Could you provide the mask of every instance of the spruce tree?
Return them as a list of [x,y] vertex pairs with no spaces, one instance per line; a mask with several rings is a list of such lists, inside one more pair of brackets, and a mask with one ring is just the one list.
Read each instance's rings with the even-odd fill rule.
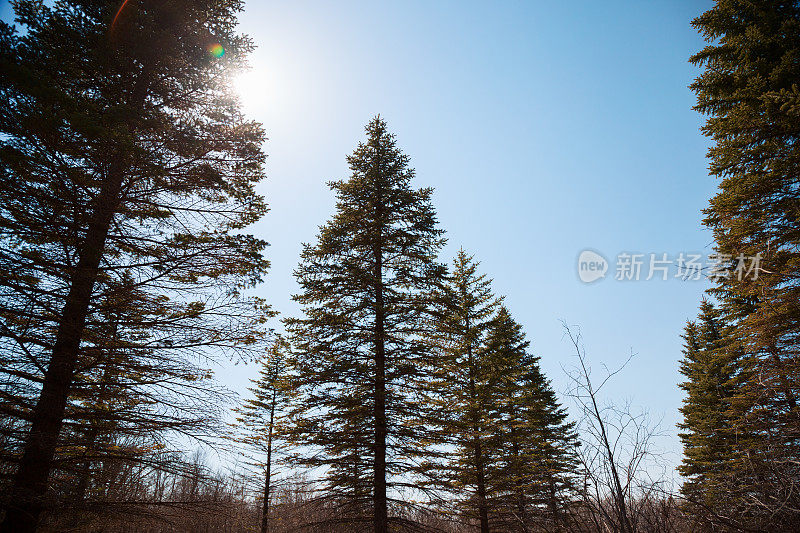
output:
[[[787,530],[800,528],[800,497],[794,488],[800,480],[800,407],[797,403],[800,363],[796,348],[800,330],[800,272],[800,218],[798,209],[800,158],[800,92],[797,87],[800,71],[800,4],[773,0],[721,0],[692,22],[709,44],[690,59],[704,70],[691,86],[697,95],[697,110],[709,116],[702,131],[715,143],[709,151],[711,173],[722,181],[706,212],[705,224],[714,231],[715,247],[727,276],[717,276],[713,295],[719,300],[722,311],[733,327],[731,347],[742,346],[740,370],[754,378],[742,382],[733,401],[738,432],[759,437],[738,440],[735,467],[738,482],[729,486],[731,498],[739,498],[733,514],[751,527]],[[754,263],[747,258],[761,256],[760,264],[749,272]]]
[[432,319],[434,330],[432,340],[439,352],[431,370],[432,381],[428,387],[430,395],[428,402],[433,409],[429,414],[441,452],[438,461],[423,463],[423,471],[432,484],[454,497],[459,508],[468,518],[478,520],[482,533],[489,532],[489,496],[487,490],[487,440],[495,426],[495,406],[492,402],[491,386],[495,368],[487,358],[486,344],[491,325],[501,301],[491,292],[491,280],[478,272],[479,264],[461,248],[454,260],[453,268],[445,283],[435,292]]
[[684,447],[684,459],[678,470],[685,479],[682,491],[697,522],[708,527],[709,513],[726,514],[726,507],[732,505],[728,498],[731,485],[737,481],[731,477],[731,469],[737,440],[735,422],[732,418],[732,400],[738,389],[740,360],[730,360],[731,331],[720,311],[709,300],[703,300],[697,321],[687,323],[684,334],[684,354],[680,370],[687,380],[680,385],[686,394],[681,410],[684,420],[679,426],[682,431],[680,437]]
[[252,380],[252,386],[248,389],[252,395],[237,411],[237,422],[241,427],[242,436],[238,440],[257,454],[250,464],[263,472],[262,512],[261,533],[268,533],[270,526],[270,499],[273,492],[272,478],[275,474],[273,467],[278,435],[277,427],[287,402],[291,396],[288,386],[287,356],[289,349],[289,343],[279,335],[275,340],[266,357],[262,360],[258,379]]
[[487,449],[488,465],[488,484],[493,510],[491,522],[494,530],[530,532],[536,529],[535,524],[544,525],[544,529],[566,528],[568,507],[576,493],[575,480],[578,465],[576,453],[577,439],[574,423],[568,422],[566,409],[561,406],[549,382],[540,369],[539,358],[528,352],[529,344],[520,324],[515,321],[506,307],[501,306],[492,324],[485,349],[494,366],[491,383],[496,425],[488,441]]
[[419,469],[429,488],[441,491],[443,500],[453,499],[457,509],[466,519],[478,521],[481,531],[531,531],[536,523],[560,528],[559,515],[574,492],[573,475],[576,469],[576,432],[539,367],[539,358],[528,352],[529,344],[521,327],[491,289],[491,280],[478,272],[479,264],[462,249],[455,258],[452,271],[434,296],[432,343],[438,352],[431,371],[432,380],[427,387],[430,427],[428,456]]
[[305,245],[296,275],[302,291],[293,298],[302,306],[303,316],[286,321],[293,348],[293,374],[298,395],[289,414],[293,422],[287,434],[295,444],[313,448],[314,454],[297,457],[303,465],[325,468],[324,489],[337,503],[342,522],[371,519],[375,533],[386,533],[390,519],[388,513],[391,491],[403,489],[423,428],[420,424],[419,385],[423,360],[429,356],[429,349],[423,341],[428,294],[441,276],[442,268],[434,259],[443,241],[431,202],[431,189],[412,189],[411,183],[414,173],[382,118],[376,117],[366,127],[367,139],[347,158],[352,174],[349,179],[330,183],[337,197],[336,214],[320,229],[317,245]]
[[[119,393],[120,382],[162,402],[166,409],[152,408],[149,413],[169,413],[175,405],[165,394],[172,379],[198,392],[207,372],[194,366],[191,359],[225,351],[242,356],[241,348],[255,345],[265,310],[261,302],[243,297],[243,291],[259,280],[268,265],[261,255],[265,243],[241,231],[267,211],[263,199],[254,193],[254,184],[263,176],[262,128],[244,120],[230,91],[230,74],[252,45],[233,31],[241,2],[176,1],[127,3],[121,12],[119,2],[98,0],[43,2],[23,0],[14,4],[17,28],[0,23],[0,93],[4,99],[0,117],[0,233],[0,333],[4,411],[13,419],[11,449],[17,468],[8,490],[9,504],[0,532],[34,532],[41,516],[57,454],[70,449],[70,439],[85,433],[81,404],[97,406],[92,417],[106,410],[85,395]],[[228,52],[220,59],[209,54],[208,47],[221,43]],[[92,385],[98,375],[114,379],[108,388]],[[116,333],[109,340],[109,316],[117,317]],[[144,416],[148,409],[132,408],[128,411]],[[173,427],[179,427],[187,412],[182,412]]]

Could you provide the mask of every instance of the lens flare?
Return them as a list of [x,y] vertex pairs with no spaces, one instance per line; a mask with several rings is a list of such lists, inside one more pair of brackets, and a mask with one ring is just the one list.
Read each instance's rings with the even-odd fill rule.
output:
[[213,57],[220,58],[225,55],[225,50],[223,46],[218,43],[213,43],[208,46],[208,51]]
[[129,0],[124,0],[121,4],[116,13],[113,20],[111,25],[110,28],[113,29],[121,13],[125,7]]

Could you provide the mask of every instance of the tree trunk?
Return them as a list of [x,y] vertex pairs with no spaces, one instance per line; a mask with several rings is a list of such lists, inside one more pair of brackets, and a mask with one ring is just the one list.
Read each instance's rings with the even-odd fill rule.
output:
[[[92,474],[92,468],[96,455],[100,451],[96,441],[100,435],[101,429],[96,418],[92,416],[88,422],[89,428],[84,437],[86,444],[84,449],[83,456],[78,482],[73,499],[76,510],[73,517],[75,527],[80,524],[81,516]],[[101,380],[101,385],[96,395],[99,401],[108,401],[107,395],[114,365],[116,361],[112,355],[106,357],[103,363],[103,372]],[[109,334],[109,339],[116,339],[118,334],[119,317],[114,317],[111,322],[111,330]]]
[[612,491],[612,499],[615,503],[616,511],[620,533],[632,533],[633,529],[629,519],[625,495],[616,466],[616,457],[614,456],[613,449],[609,442],[605,422],[598,407],[594,391],[590,389],[589,396],[592,404],[593,414],[599,426],[602,442],[613,484]]
[[268,533],[269,529],[269,512],[270,496],[271,474],[272,442],[273,435],[274,417],[277,395],[277,391],[273,389],[272,401],[270,408],[270,417],[268,430],[267,453],[267,461],[266,466],[262,513],[261,533]]
[[549,504],[551,513],[553,517],[553,520],[556,526],[559,526],[561,521],[560,517],[559,508],[559,504],[554,481],[552,478],[549,480],[550,494],[550,499]]
[[477,469],[477,485],[478,505],[481,533],[489,533],[488,510],[486,499],[485,476],[480,438],[476,436],[475,443],[475,458]]
[[527,515],[525,496],[520,490],[517,496],[517,503],[519,519],[523,533],[529,533]]
[[[387,491],[386,480],[386,442],[387,434],[385,369],[386,365],[385,344],[385,316],[383,286],[383,205],[381,175],[377,179],[375,210],[376,232],[373,248],[374,261],[375,321],[374,341],[375,359],[374,407],[374,454],[373,477],[373,517],[374,533],[388,533]],[[380,175],[382,154],[379,153],[376,169]]]
[[386,483],[386,447],[387,427],[385,407],[386,399],[385,366],[385,336],[382,270],[382,250],[379,236],[375,252],[375,363],[374,416],[375,421],[374,436],[374,479],[373,498],[374,520],[374,533],[387,533],[388,527],[387,492]]
[[[480,437],[481,430],[478,409],[478,397],[474,375],[475,371],[471,344],[467,346],[467,353],[469,370],[469,392],[472,405],[473,439],[473,449],[476,472],[476,483],[478,502],[478,511],[480,523],[480,529],[481,533],[489,533],[488,510],[486,499],[486,492],[484,462],[482,451],[481,436]],[[466,331],[470,332],[470,323],[468,318],[466,324]]]
[[36,530],[43,507],[43,498],[47,490],[47,484],[74,376],[74,371],[92,294],[110,225],[117,207],[123,178],[121,165],[115,161],[97,199],[93,217],[80,252],[80,259],[70,279],[70,289],[64,305],[50,361],[44,376],[41,394],[32,414],[30,432],[13,483],[6,516],[0,528],[0,533],[32,533]]
[[[528,533],[528,524],[526,499],[524,489],[521,482],[517,481],[515,488],[517,499],[517,511],[518,517],[523,533]],[[514,428],[512,426],[511,431],[512,452],[513,462],[515,466],[519,467],[520,463],[519,456],[519,446]]]
[[[109,153],[109,175],[103,180],[99,195],[95,199],[92,216],[79,255],[79,261],[70,278],[70,288],[63,307],[52,353],[43,381],[41,393],[31,417],[31,428],[10,491],[11,495],[4,520],[0,526],[0,533],[35,533],[43,508],[43,502],[71,387],[92,293],[94,288],[110,227],[121,200],[120,195],[125,174],[124,153]],[[152,72],[156,67],[155,61],[147,64],[136,79],[128,102],[132,108],[140,109],[146,100]]]

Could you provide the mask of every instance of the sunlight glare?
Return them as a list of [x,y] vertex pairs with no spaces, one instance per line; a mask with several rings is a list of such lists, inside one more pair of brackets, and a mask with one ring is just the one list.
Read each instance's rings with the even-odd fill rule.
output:
[[269,90],[269,81],[264,69],[252,68],[241,72],[236,75],[233,80],[233,87],[239,97],[244,111],[249,112],[254,112],[265,109],[267,106]]

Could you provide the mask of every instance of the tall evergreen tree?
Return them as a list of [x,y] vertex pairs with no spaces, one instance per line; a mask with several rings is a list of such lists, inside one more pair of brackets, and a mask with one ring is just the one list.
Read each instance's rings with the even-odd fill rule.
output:
[[576,453],[577,439],[574,423],[568,422],[566,409],[561,406],[549,382],[540,369],[539,362],[540,358],[529,353],[529,344],[520,324],[515,321],[506,307],[502,305],[493,323],[485,350],[493,362],[493,377],[491,384],[496,424],[487,445],[488,469],[488,491],[491,495],[493,511],[491,521],[495,530],[528,532],[538,529],[566,528],[567,507],[576,494],[575,480],[578,464]]
[[318,453],[300,458],[302,463],[312,467],[325,467],[325,489],[340,503],[342,520],[358,520],[370,515],[376,533],[388,531],[390,491],[403,489],[420,433],[420,407],[417,400],[422,362],[429,354],[423,338],[428,293],[441,276],[442,268],[434,259],[443,241],[430,200],[432,189],[411,189],[414,173],[383,120],[376,116],[366,127],[367,138],[347,160],[353,175],[347,180],[330,183],[337,196],[336,214],[320,230],[316,246],[305,245],[296,275],[302,291],[294,299],[302,305],[303,317],[287,320],[294,352],[293,371],[299,396],[291,415],[294,422],[288,435],[295,443],[314,448]]
[[[704,69],[692,86],[698,97],[697,110],[709,115],[703,130],[715,142],[709,152],[711,173],[720,178],[720,188],[706,212],[705,224],[713,230],[717,251],[728,276],[719,276],[712,292],[720,302],[722,312],[735,328],[732,334],[744,350],[741,368],[754,378],[742,383],[732,403],[737,412],[736,428],[755,437],[738,441],[736,467],[739,482],[729,487],[739,503],[737,514],[752,527],[787,530],[800,528],[800,469],[800,407],[797,402],[800,365],[797,347],[800,330],[800,216],[800,182],[796,179],[800,170],[800,93],[796,84],[800,74],[800,4],[775,0],[718,0],[713,7],[692,22],[709,43],[690,60]],[[747,272],[753,262],[740,260],[759,254],[762,258],[759,267]]]
[[719,310],[709,300],[703,300],[697,321],[687,323],[684,335],[684,354],[680,370],[687,380],[680,385],[686,394],[681,411],[685,420],[678,427],[684,431],[679,434],[684,447],[684,459],[679,471],[685,479],[681,490],[690,504],[691,514],[697,518],[698,527],[710,527],[713,514],[725,515],[731,503],[728,499],[731,482],[736,483],[731,477],[731,467],[737,439],[735,422],[732,418],[732,401],[740,384],[740,360],[730,358],[731,353],[736,353],[729,347],[731,332]]
[[[55,457],[79,431],[71,431],[69,418],[89,394],[112,390],[91,385],[91,367],[118,383],[136,384],[140,393],[156,395],[165,373],[196,391],[203,375],[188,365],[188,357],[212,355],[212,350],[237,350],[256,341],[264,310],[261,302],[243,297],[241,291],[259,280],[268,265],[261,255],[265,243],[241,231],[267,210],[253,188],[263,174],[262,128],[243,119],[229,91],[231,70],[252,47],[249,41],[233,32],[241,2],[182,1],[124,3],[108,0],[42,2],[23,0],[14,3],[17,28],[0,22],[0,92],[4,101],[0,115],[0,230],[0,332],[3,411],[15,420],[9,454],[18,466],[8,490],[7,510],[0,532],[34,532],[42,512]],[[213,57],[207,50],[214,44],[228,50],[223,58]],[[116,317],[115,336],[108,338],[110,316]],[[170,410],[169,395],[158,398]]]
[[257,454],[250,464],[263,472],[262,512],[261,533],[268,533],[270,529],[270,501],[273,491],[272,479],[275,472],[273,467],[278,435],[277,428],[284,409],[291,395],[288,387],[287,358],[289,344],[283,337],[278,336],[266,356],[262,361],[258,379],[252,380],[252,386],[248,389],[253,396],[245,401],[241,407],[237,409],[237,423],[241,425],[242,436],[239,440]]
[[430,453],[419,469],[427,484],[443,492],[446,498],[453,498],[458,509],[466,518],[477,521],[482,531],[532,531],[535,523],[556,527],[558,513],[573,491],[573,474],[576,469],[576,436],[574,426],[566,421],[567,416],[539,367],[539,358],[528,353],[529,344],[521,327],[491,290],[491,281],[478,272],[479,264],[462,249],[457,255],[447,281],[435,293],[433,319],[435,329],[432,340],[438,352],[431,373],[432,379],[428,387],[430,444],[437,453]]
[[456,498],[458,505],[467,517],[478,519],[482,533],[489,532],[489,505],[487,489],[487,439],[494,427],[495,415],[490,388],[495,368],[487,356],[486,345],[488,335],[500,301],[491,291],[491,281],[477,271],[479,264],[461,248],[455,259],[453,268],[446,282],[435,292],[432,316],[434,325],[433,341],[439,352],[431,370],[432,382],[428,387],[433,393],[429,401],[433,407],[431,422],[436,429],[436,439],[445,446],[438,462],[424,463],[423,470],[433,483]]

